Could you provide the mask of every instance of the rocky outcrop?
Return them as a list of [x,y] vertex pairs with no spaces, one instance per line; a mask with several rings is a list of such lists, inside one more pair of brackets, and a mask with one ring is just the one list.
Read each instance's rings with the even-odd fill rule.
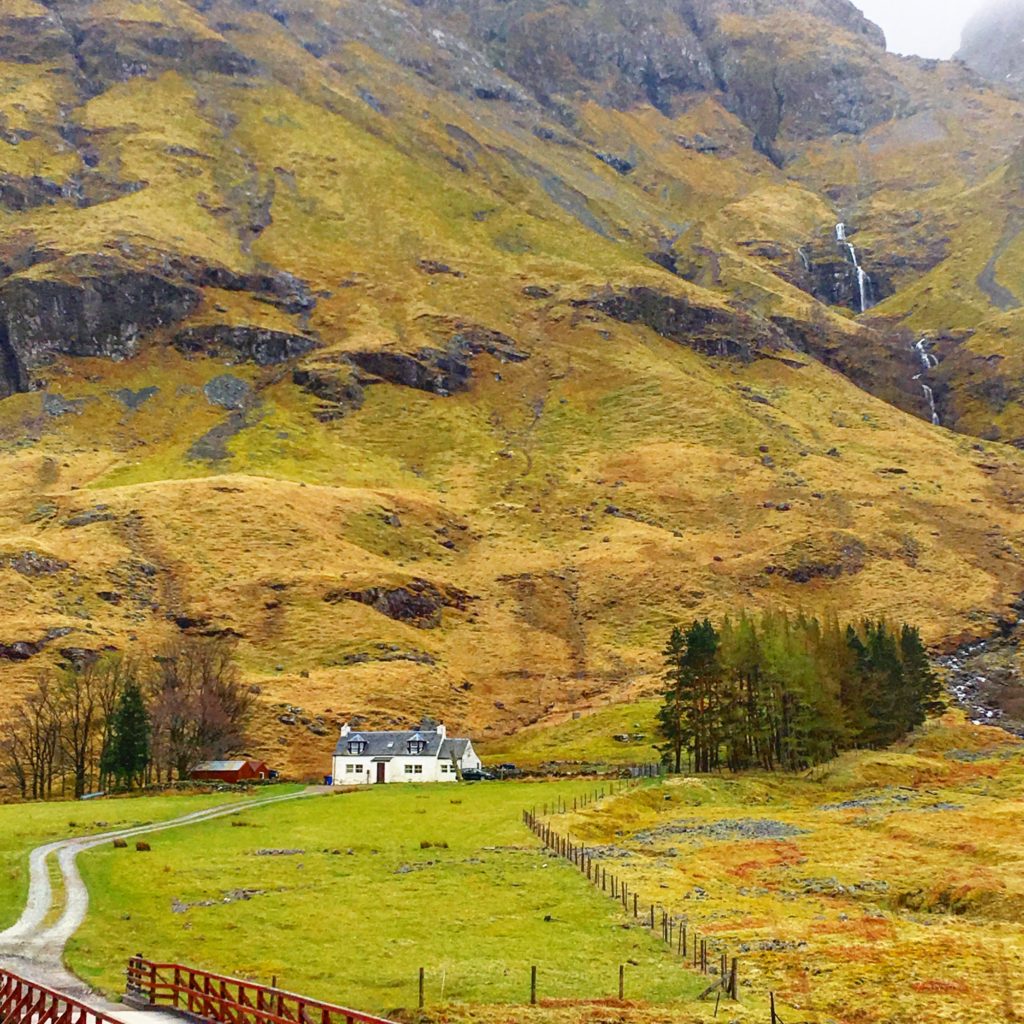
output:
[[705,355],[752,360],[760,350],[777,350],[790,347],[787,337],[778,327],[758,317],[722,308],[695,305],[682,296],[668,294],[649,287],[634,287],[621,292],[612,292],[587,300],[577,300],[573,305],[594,309],[611,318],[629,324],[644,324],[666,339],[685,345]]
[[777,576],[795,583],[806,584],[819,579],[837,579],[844,575],[854,575],[862,571],[866,565],[867,550],[861,541],[851,535],[835,532],[796,543],[783,556],[779,562],[766,566],[763,573],[767,576]]
[[64,571],[69,568],[69,563],[33,550],[26,550],[17,554],[3,557],[0,561],[0,566],[7,567],[25,577],[38,577],[54,575]]
[[203,391],[208,401],[212,404],[231,411],[243,411],[251,405],[253,400],[253,390],[249,382],[230,374],[222,374],[213,378],[204,386]]
[[186,286],[197,288],[213,288],[236,292],[247,292],[258,301],[265,302],[293,315],[305,315],[315,308],[317,301],[308,284],[293,274],[271,267],[250,271],[239,271],[197,256],[169,252],[131,242],[118,242],[117,250],[124,259],[164,279]]
[[[349,360],[365,372],[380,380],[444,396],[468,389],[472,376],[471,360],[484,353],[504,362],[522,362],[529,356],[517,348],[514,340],[500,332],[474,325],[462,325],[449,339],[445,348],[424,347],[412,353],[406,353],[384,350],[351,352],[346,355]],[[366,384],[376,382],[371,379],[360,382]]]
[[350,367],[334,367],[296,368],[292,374],[292,380],[298,387],[317,398],[321,403],[314,414],[316,418],[322,422],[330,422],[341,418],[349,412],[361,408],[365,398],[364,388],[352,377]]
[[256,62],[238,51],[223,38],[211,33],[191,33],[182,24],[171,21],[114,19],[91,16],[90,5],[78,1],[65,6],[62,19],[74,36],[76,63],[90,93],[98,93],[115,84],[140,76],[155,76],[170,70],[178,70],[182,61],[186,59],[193,70],[232,76],[251,75],[257,70]]
[[15,212],[20,212],[44,206],[52,206],[60,202],[67,202],[80,209],[106,202],[145,188],[146,182],[117,182],[95,173],[88,173],[59,182],[38,175],[22,176],[0,172],[0,207]]
[[83,264],[70,261],[58,268],[66,272],[60,276],[9,278],[0,289],[0,395],[29,389],[29,371],[60,355],[101,357],[119,361],[135,355],[141,337],[152,329],[178,322],[197,308],[199,291],[106,259],[95,258]]
[[649,103],[670,116],[681,114],[693,92],[720,92],[725,102],[752,130],[760,149],[779,160],[775,147],[779,134],[808,139],[838,132],[861,132],[890,118],[906,97],[894,77],[882,67],[885,35],[846,0],[580,0],[576,3],[539,5],[533,0],[416,0],[417,5],[446,15],[471,42],[483,48],[494,64],[545,104],[561,96],[586,97],[608,106],[623,108]]
[[251,362],[261,366],[267,366],[289,361],[307,354],[317,347],[317,343],[310,337],[252,326],[219,324],[189,328],[175,335],[174,344],[180,351],[190,354],[199,354],[229,358],[236,362]]
[[339,590],[328,593],[325,597],[326,602],[354,601],[369,606],[392,619],[423,629],[436,628],[442,624],[442,614],[445,607],[464,611],[474,599],[470,594],[449,585],[437,584],[423,579],[415,578],[403,585],[391,587],[378,586],[359,590]]

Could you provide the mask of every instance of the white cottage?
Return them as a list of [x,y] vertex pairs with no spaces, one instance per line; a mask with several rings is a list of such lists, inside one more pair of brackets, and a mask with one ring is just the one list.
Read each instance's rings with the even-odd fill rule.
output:
[[337,786],[402,782],[434,782],[457,781],[459,772],[468,769],[478,769],[483,766],[469,739],[448,738],[444,725],[424,722],[419,730],[386,732],[353,731],[347,723],[342,728],[333,759],[333,783]]

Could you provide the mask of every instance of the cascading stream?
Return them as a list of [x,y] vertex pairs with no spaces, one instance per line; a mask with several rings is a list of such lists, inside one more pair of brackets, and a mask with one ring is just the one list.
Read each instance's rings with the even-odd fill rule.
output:
[[836,225],[836,241],[846,249],[857,276],[860,305],[860,313],[865,313],[871,305],[871,280],[869,276],[860,264],[855,247],[847,238],[845,223],[841,222]]
[[933,390],[930,385],[921,380],[924,374],[939,366],[939,360],[935,355],[928,351],[928,338],[922,338],[912,346],[920,358],[922,366],[922,372],[914,376],[914,380],[919,382],[928,403],[931,414],[931,420],[934,425],[941,425],[941,420],[938,413]]

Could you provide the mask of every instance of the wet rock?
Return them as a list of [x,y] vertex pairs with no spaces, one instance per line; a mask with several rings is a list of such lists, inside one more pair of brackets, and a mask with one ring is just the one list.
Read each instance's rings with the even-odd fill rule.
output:
[[358,602],[369,606],[392,619],[405,622],[422,629],[432,629],[441,625],[443,608],[451,608],[464,611],[474,598],[467,593],[449,585],[436,584],[426,580],[417,578],[402,586],[392,587],[372,587],[358,591],[332,591],[325,596],[325,600],[331,603],[347,600]]
[[237,362],[251,362],[261,366],[266,366],[288,361],[307,354],[317,347],[315,340],[305,336],[250,326],[212,325],[190,328],[178,333],[174,339],[174,346],[184,353],[228,357]]
[[203,391],[207,399],[210,403],[229,410],[238,411],[246,409],[252,401],[252,387],[248,382],[230,374],[222,374],[212,379],[204,386]]

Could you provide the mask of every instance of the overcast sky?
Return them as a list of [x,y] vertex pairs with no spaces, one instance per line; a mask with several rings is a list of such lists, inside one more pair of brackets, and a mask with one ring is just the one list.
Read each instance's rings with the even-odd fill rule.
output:
[[891,50],[901,53],[910,53],[928,57],[948,58],[959,48],[961,31],[972,14],[987,4],[987,0],[852,0],[872,20],[884,29]]

